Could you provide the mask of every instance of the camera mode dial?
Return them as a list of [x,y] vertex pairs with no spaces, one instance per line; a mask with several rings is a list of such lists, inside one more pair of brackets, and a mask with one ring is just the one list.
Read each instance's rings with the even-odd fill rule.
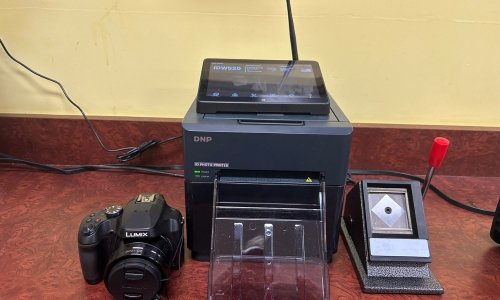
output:
[[116,217],[120,215],[122,213],[123,209],[124,208],[120,205],[114,205],[109,207],[108,206],[105,210],[105,213],[108,218]]

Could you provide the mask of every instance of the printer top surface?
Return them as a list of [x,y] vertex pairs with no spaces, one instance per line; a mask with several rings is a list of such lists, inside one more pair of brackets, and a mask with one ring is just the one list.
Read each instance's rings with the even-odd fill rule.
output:
[[257,133],[261,132],[270,133],[290,133],[319,134],[350,135],[352,132],[352,126],[346,116],[332,99],[330,102],[330,113],[326,115],[279,114],[271,113],[209,113],[198,113],[196,110],[197,101],[195,100],[183,119],[182,125],[184,130],[191,131],[232,132],[240,132]]

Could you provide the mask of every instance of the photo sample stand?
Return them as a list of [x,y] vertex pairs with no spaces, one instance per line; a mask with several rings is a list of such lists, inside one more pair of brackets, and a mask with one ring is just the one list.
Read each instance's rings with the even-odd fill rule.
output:
[[419,182],[413,181],[398,181],[364,180],[357,184],[349,193],[346,198],[346,207],[342,221],[341,229],[344,240],[364,292],[371,293],[427,294],[442,294],[444,290],[432,273],[429,267],[431,260],[428,243],[428,239]]

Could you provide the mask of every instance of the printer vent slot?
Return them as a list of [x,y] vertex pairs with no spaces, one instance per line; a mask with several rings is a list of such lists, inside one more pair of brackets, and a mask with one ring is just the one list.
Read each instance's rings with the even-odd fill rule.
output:
[[292,126],[304,126],[305,122],[304,121],[294,120],[260,120],[244,119],[240,119],[239,118],[238,123],[242,125],[271,125]]

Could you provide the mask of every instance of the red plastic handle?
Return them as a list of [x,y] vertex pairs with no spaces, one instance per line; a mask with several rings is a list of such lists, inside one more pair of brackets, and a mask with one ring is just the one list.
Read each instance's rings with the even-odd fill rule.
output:
[[429,165],[435,168],[438,168],[441,164],[444,158],[450,143],[449,140],[443,137],[436,137],[432,146],[429,158]]

